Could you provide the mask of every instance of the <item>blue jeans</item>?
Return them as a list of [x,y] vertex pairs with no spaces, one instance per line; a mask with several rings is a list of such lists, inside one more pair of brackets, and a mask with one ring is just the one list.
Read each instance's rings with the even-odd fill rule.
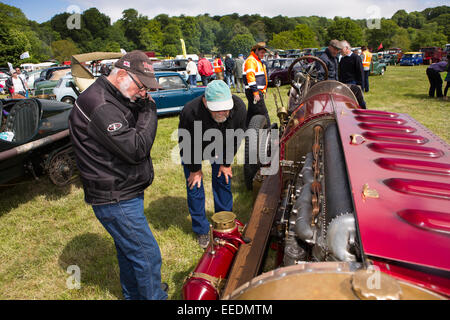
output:
[[366,71],[364,71],[364,88],[363,88],[365,92],[369,92],[369,80],[370,70]]
[[197,75],[189,75],[189,83],[191,86],[195,86],[197,83]]
[[[206,217],[205,206],[205,196],[203,184],[203,179],[200,188],[194,186],[192,190],[189,188],[187,180],[190,174],[189,170],[183,165],[184,172],[186,180],[187,197],[189,212],[192,219],[192,225],[193,231],[197,234],[208,234],[210,223]],[[217,177],[220,166],[219,164],[211,164],[212,168],[212,185],[214,201],[215,212],[226,211],[232,211],[233,205],[233,199],[231,191],[231,179],[230,177],[227,185],[223,173],[219,178]]]
[[151,231],[145,216],[144,217],[143,202],[143,194],[133,199],[121,201],[117,203],[102,205],[92,205],[95,215],[112,237],[115,243],[120,271],[120,280],[124,298],[128,300],[162,300],[167,299],[167,293],[161,289],[161,256],[159,247]]

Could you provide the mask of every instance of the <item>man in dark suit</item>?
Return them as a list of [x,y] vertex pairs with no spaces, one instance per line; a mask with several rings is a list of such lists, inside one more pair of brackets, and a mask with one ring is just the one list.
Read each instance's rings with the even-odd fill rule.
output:
[[343,83],[348,85],[355,95],[357,99],[359,104],[362,108],[366,109],[366,105],[363,97],[362,88],[364,88],[364,71],[361,59],[358,55],[352,52],[350,44],[345,40],[341,41],[342,53],[342,57],[339,63],[339,81]]

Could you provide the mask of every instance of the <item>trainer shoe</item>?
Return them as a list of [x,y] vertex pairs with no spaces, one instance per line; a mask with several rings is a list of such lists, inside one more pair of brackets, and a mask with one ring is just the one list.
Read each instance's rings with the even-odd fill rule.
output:
[[198,242],[201,248],[206,249],[208,247],[210,239],[209,234],[202,234],[197,236]]

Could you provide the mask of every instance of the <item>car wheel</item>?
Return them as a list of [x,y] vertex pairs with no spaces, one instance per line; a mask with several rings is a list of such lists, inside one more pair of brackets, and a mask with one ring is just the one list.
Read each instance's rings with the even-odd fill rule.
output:
[[[252,190],[253,186],[253,179],[261,166],[260,160],[259,158],[260,154],[259,152],[260,148],[265,147],[266,143],[258,139],[260,138],[259,131],[261,129],[269,130],[269,124],[266,117],[263,115],[256,115],[252,117],[248,126],[250,136],[245,138],[245,153],[244,176],[245,184],[248,190]],[[256,163],[251,163],[250,159],[252,155],[256,156]]]
[[282,84],[281,79],[278,77],[276,77],[273,81],[275,87],[280,87]]
[[71,104],[73,105],[75,101],[76,100],[72,97],[65,97],[61,99],[61,102],[68,103],[66,104]]
[[380,72],[380,75],[383,76],[385,72],[385,70],[383,67]]

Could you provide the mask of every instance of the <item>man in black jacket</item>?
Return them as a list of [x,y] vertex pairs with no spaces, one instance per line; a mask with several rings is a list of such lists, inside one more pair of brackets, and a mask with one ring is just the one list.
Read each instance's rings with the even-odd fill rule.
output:
[[364,99],[362,88],[364,88],[364,70],[361,58],[356,54],[351,51],[351,47],[349,43],[345,40],[341,42],[342,46],[342,57],[339,63],[339,81],[345,84],[347,84],[352,91],[355,95],[358,101],[358,103],[362,108],[366,109],[366,105]]
[[199,244],[202,248],[207,248],[209,241],[208,233],[209,225],[205,211],[205,197],[203,185],[202,160],[209,160],[212,167],[212,181],[215,212],[226,211],[232,211],[233,201],[231,190],[231,184],[232,172],[231,165],[244,133],[246,116],[246,108],[244,103],[239,97],[232,95],[228,86],[222,80],[214,80],[208,84],[204,95],[193,100],[186,104],[181,113],[178,132],[180,152],[186,181],[188,208],[192,219],[192,227],[198,238]]
[[79,96],[69,118],[69,127],[73,146],[85,194],[85,201],[91,204],[97,218],[114,239],[120,270],[120,278],[124,299],[167,299],[167,293],[163,290],[168,288],[161,284],[161,256],[158,244],[153,236],[143,212],[143,191],[152,183],[154,174],[150,153],[156,134],[157,125],[156,106],[147,91],[158,87],[150,60],[142,51],[134,51],[125,55],[115,63],[115,68],[108,77],[102,76]]
[[[337,57],[338,54],[342,48],[340,41],[336,40],[331,40],[327,49],[318,57],[326,64],[328,71],[328,80],[334,80],[339,81],[338,72],[339,63]],[[325,80],[325,72],[319,63],[316,63],[319,69],[318,80]]]

